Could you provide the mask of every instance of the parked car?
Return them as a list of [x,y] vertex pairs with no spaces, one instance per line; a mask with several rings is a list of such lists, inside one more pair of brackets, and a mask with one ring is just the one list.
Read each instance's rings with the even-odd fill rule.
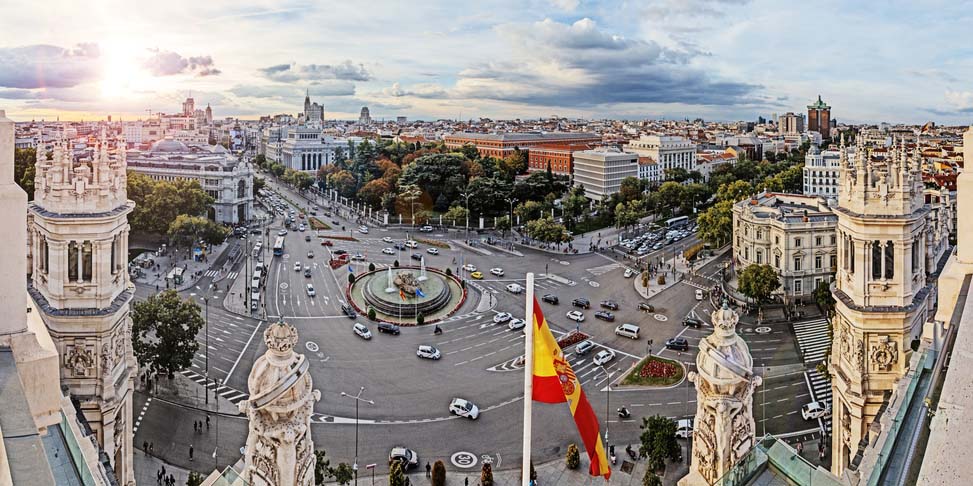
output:
[[391,248],[383,248],[382,251],[383,254],[390,255],[395,255],[395,250],[394,250]]
[[475,265],[471,264],[466,264],[462,266],[462,269],[468,272],[475,272],[477,269]]
[[491,268],[490,271],[491,274],[498,277],[503,277],[504,275],[504,270],[501,268],[497,267],[495,268]]
[[355,323],[353,327],[354,333],[363,339],[368,340],[372,339],[372,335],[369,329],[363,324],[359,323]]
[[306,292],[308,296],[313,297],[316,295],[315,289],[314,289],[313,285],[309,283],[306,287]]
[[616,327],[614,331],[616,335],[629,338],[634,340],[639,338],[640,327],[634,324],[629,323],[625,323]]
[[354,309],[351,305],[346,303],[341,305],[341,310],[344,315],[348,317],[353,319],[357,317],[357,315]]
[[470,276],[473,279],[479,280],[483,279],[483,274],[480,272],[476,271],[471,273]]
[[675,434],[676,438],[687,439],[693,435],[693,419],[681,419],[677,421],[677,429]]
[[493,321],[496,324],[504,323],[508,321],[512,318],[512,315],[506,312],[501,312],[494,316]]
[[613,322],[615,319],[615,315],[608,311],[597,311],[594,315],[596,319],[606,320],[604,321]]
[[384,333],[394,335],[400,335],[400,330],[399,326],[389,323],[383,323],[385,322],[377,324],[377,329],[379,333]]
[[583,322],[584,320],[584,316],[582,312],[578,311],[571,311],[566,314],[567,318],[577,322]]
[[558,297],[556,295],[550,294],[546,294],[542,296],[542,301],[546,302],[553,305],[558,305],[559,301]]
[[357,253],[351,257],[351,260],[354,261],[364,261],[366,260],[365,256],[360,253]]
[[646,303],[643,302],[638,305],[638,309],[641,311],[646,312],[651,312],[649,313],[655,312],[655,308],[654,305]]
[[665,343],[665,348],[674,350],[679,351],[689,351],[689,345],[687,339],[680,337],[676,338],[668,339]]
[[516,283],[513,283],[506,286],[506,290],[510,292],[515,294],[519,294],[523,292],[525,290],[524,287]]
[[432,232],[433,230],[432,226],[426,225],[419,228],[420,233],[421,232]]
[[580,355],[584,355],[596,346],[593,342],[589,340],[585,340],[577,345],[575,348],[575,354]]
[[522,319],[516,318],[512,318],[508,323],[508,329],[512,331],[523,329],[526,327],[526,321]]
[[479,416],[479,408],[473,403],[461,398],[454,398],[450,403],[449,408],[449,412],[459,416],[468,418],[474,420]]
[[403,447],[393,447],[389,454],[389,465],[395,462],[401,463],[403,470],[407,471],[418,466],[419,460],[417,453],[410,449]]
[[612,310],[618,310],[619,306],[618,303],[612,300],[605,300],[600,302],[600,307]]
[[349,253],[346,251],[348,250],[340,249],[336,249],[331,252],[335,255],[341,255]]
[[304,224],[300,224],[298,228],[300,232],[302,232],[306,231],[306,228]]
[[703,323],[701,320],[693,317],[686,317],[683,321],[683,326],[697,328],[697,329],[702,327]]
[[615,358],[615,354],[612,350],[605,349],[596,354],[593,360],[594,366],[600,366],[605,364],[609,362]]
[[815,420],[819,418],[828,418],[831,414],[831,410],[829,405],[824,402],[816,401],[804,405],[801,410],[802,417],[806,420]]
[[427,253],[431,254],[432,255],[438,255],[440,252],[437,248],[431,247],[427,249]]
[[572,301],[572,305],[575,307],[581,307],[579,308],[589,309],[590,307],[590,302],[588,299],[584,298],[577,298]]
[[427,359],[438,360],[441,358],[441,352],[436,348],[432,346],[426,345],[419,345],[417,351],[417,356],[421,358]]

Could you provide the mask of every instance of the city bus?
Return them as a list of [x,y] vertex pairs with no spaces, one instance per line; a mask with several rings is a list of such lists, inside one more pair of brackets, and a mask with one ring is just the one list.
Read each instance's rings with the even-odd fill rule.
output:
[[284,237],[282,236],[277,237],[273,248],[273,252],[274,256],[279,256],[283,255],[284,243]]
[[688,216],[682,216],[669,219],[665,223],[667,228],[678,228],[686,225],[690,222]]

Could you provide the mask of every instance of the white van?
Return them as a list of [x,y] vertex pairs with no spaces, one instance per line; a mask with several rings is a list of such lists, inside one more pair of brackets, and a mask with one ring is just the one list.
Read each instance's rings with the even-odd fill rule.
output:
[[260,284],[260,280],[258,277],[254,277],[251,282],[251,288],[254,292],[255,291],[259,288]]
[[700,301],[704,300],[704,294],[702,290],[700,289],[696,289],[695,292],[695,300]]
[[624,323],[615,328],[615,333],[616,335],[633,339],[639,339],[640,327],[634,324],[628,323]]

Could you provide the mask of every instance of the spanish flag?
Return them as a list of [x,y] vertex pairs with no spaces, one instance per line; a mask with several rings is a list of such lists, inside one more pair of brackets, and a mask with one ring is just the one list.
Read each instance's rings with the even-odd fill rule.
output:
[[569,403],[570,410],[591,463],[589,471],[591,476],[604,476],[607,481],[611,474],[606,452],[600,436],[598,419],[586,397],[577,378],[552,334],[537,300],[533,299],[533,323],[534,327],[532,393],[532,400],[545,403]]

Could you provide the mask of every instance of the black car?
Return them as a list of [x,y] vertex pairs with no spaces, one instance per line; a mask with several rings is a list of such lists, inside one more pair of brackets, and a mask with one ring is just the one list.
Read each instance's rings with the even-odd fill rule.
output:
[[422,255],[417,253],[413,253],[410,258],[411,258],[414,260],[420,261],[424,258],[423,257]]
[[680,338],[676,338],[668,339],[665,343],[665,348],[674,350],[679,351],[689,351],[689,345],[688,341],[684,338],[678,337]]
[[696,328],[701,328],[703,324],[701,320],[696,318],[688,317],[683,320],[683,326],[686,326]]
[[348,317],[352,319],[356,319],[357,315],[353,307],[348,304],[342,304],[341,309],[342,313]]
[[557,305],[559,302],[559,300],[557,296],[552,294],[546,294],[542,297],[542,301],[553,305]]
[[645,312],[655,312],[655,307],[651,304],[645,303],[641,303],[637,306],[639,310]]
[[312,274],[310,267],[306,267],[304,271],[304,276],[308,278],[309,278],[313,275]]
[[378,332],[382,333],[386,333],[394,335],[400,335],[400,330],[399,326],[393,324],[387,323],[379,323],[377,327]]
[[405,250],[406,248],[404,244],[400,242],[398,242],[394,244],[394,248],[398,250]]
[[605,300],[600,302],[600,307],[605,308],[612,310],[618,310],[619,306],[617,302],[610,300]]
[[311,236],[310,235],[306,235],[305,237],[305,241],[308,242],[312,241],[311,240]]
[[333,250],[332,253],[334,255],[341,255],[349,253],[346,251],[348,250],[340,249],[335,249],[337,250]]
[[260,235],[262,232],[260,228],[252,228],[250,231],[250,233],[256,235]]
[[336,220],[332,220],[331,223],[335,225],[339,225],[340,223],[340,222]]
[[572,301],[572,305],[576,307],[584,308],[585,309],[589,309],[590,307],[590,302],[588,299],[582,298],[577,298]]
[[595,318],[611,322],[615,321],[615,316],[611,312],[605,311],[597,311],[594,315]]

